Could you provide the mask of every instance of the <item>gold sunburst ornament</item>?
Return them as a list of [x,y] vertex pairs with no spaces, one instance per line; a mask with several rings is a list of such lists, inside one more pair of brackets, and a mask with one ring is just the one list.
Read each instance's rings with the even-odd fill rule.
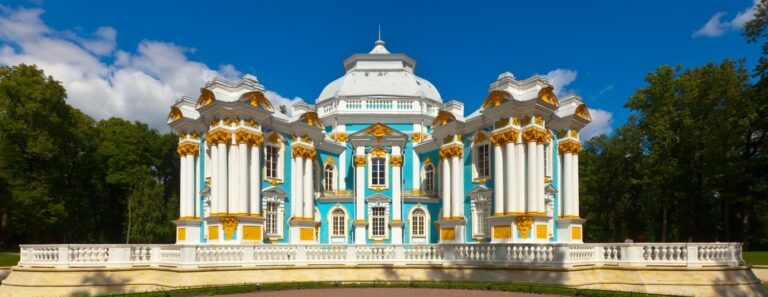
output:
[[313,126],[323,129],[324,125],[316,112],[309,111],[311,112],[306,112],[300,116],[300,120],[303,120],[309,126]]
[[548,86],[543,88],[538,92],[538,97],[543,101],[552,105],[557,106],[559,105],[558,99],[554,93],[553,88],[552,86]]
[[168,115],[168,121],[169,123],[180,119],[182,118],[182,114],[181,110],[177,107],[173,106],[175,107],[171,107],[171,109]]
[[366,128],[362,133],[364,134],[371,135],[375,137],[377,141],[380,141],[384,136],[393,134],[394,130],[381,123],[376,123]]
[[578,106],[575,111],[575,115],[583,119],[592,121],[591,120],[591,116],[585,104],[582,104]]
[[432,124],[433,126],[437,126],[438,123],[442,125],[446,125],[449,122],[455,120],[455,116],[450,112],[446,111],[440,111],[433,121]]
[[512,97],[508,92],[500,90],[493,90],[495,91],[491,91],[483,103],[482,106],[483,109],[490,107],[495,107],[501,105],[505,100],[505,98],[510,98]]
[[213,92],[210,90],[203,88],[201,88],[201,94],[198,99],[197,104],[197,108],[202,107],[210,104],[215,100],[215,96]]

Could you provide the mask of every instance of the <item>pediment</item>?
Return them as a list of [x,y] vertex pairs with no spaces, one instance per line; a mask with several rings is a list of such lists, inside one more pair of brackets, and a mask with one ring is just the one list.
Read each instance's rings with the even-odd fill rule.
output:
[[275,199],[279,199],[283,200],[287,197],[287,193],[283,190],[277,186],[270,186],[268,187],[263,189],[262,191],[262,195],[265,199],[270,198]]
[[377,193],[366,198],[366,202],[371,203],[389,203],[391,202],[391,198],[382,194],[378,193]]

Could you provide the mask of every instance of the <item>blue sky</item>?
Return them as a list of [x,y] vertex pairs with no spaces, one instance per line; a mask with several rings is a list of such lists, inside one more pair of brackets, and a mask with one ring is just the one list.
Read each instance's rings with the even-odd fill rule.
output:
[[746,58],[748,67],[752,68],[759,55],[759,46],[747,44],[740,31],[741,24],[749,18],[753,0],[728,1],[470,1],[460,3],[400,1],[317,1],[309,2],[263,1],[256,2],[192,1],[169,3],[162,1],[91,2],[57,1],[9,1],[0,8],[0,64],[36,63],[65,84],[72,104],[97,118],[119,116],[148,122],[154,127],[163,129],[168,106],[181,95],[195,96],[203,82],[215,75],[234,79],[245,73],[254,73],[269,91],[272,101],[288,103],[301,99],[312,103],[324,86],[343,73],[341,61],[353,53],[369,52],[376,38],[378,24],[382,26],[382,36],[389,51],[406,53],[417,60],[417,74],[434,83],[444,99],[457,99],[465,103],[466,115],[477,109],[487,93],[488,86],[501,72],[510,71],[520,80],[534,74],[549,75],[561,93],[574,92],[584,98],[596,118],[590,134],[608,133],[623,123],[630,112],[622,106],[636,88],[644,86],[643,77],[659,65],[668,64],[692,67],[729,58]]

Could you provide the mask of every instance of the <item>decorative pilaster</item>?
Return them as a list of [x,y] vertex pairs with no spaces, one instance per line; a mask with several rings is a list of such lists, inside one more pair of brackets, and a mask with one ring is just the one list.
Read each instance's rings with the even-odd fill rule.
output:
[[401,154],[400,147],[394,146],[392,149],[391,163],[392,167],[392,220],[391,224],[392,228],[392,244],[403,244],[403,236],[402,207],[402,201],[401,192],[402,182],[401,173],[403,162],[403,157]]
[[460,142],[461,135],[454,137],[448,136],[456,143],[450,143],[443,146],[439,153],[443,165],[443,219],[438,222],[440,229],[440,243],[461,243],[465,241],[464,230],[466,222],[463,215],[463,199],[464,194],[463,183],[463,167],[461,162],[463,155],[463,147]]
[[451,179],[450,160],[447,158],[441,158],[442,168],[441,172],[440,177],[442,181],[442,190],[441,194],[442,200],[443,212],[442,216],[444,220],[450,220],[452,212],[451,211],[452,206],[451,199]]
[[355,170],[355,220],[353,224],[354,228],[355,244],[360,245],[366,244],[366,231],[365,210],[364,192],[365,188],[365,167],[366,161],[365,152],[365,148],[359,145],[355,150],[354,162]]
[[506,190],[504,185],[507,177],[504,174],[506,165],[502,146],[505,145],[497,141],[492,140],[494,151],[493,159],[494,158],[493,166],[494,170],[494,187],[493,191],[494,197],[494,216],[502,216],[505,212],[504,202],[505,196],[505,190],[511,191],[515,188],[510,187]]
[[583,241],[582,226],[584,220],[579,217],[579,204],[578,165],[578,155],[582,148],[578,138],[578,131],[570,130],[563,134],[558,146],[558,150],[562,157],[564,166],[563,165],[561,180],[563,184],[563,190],[560,197],[563,201],[562,215],[558,219],[558,237],[560,241],[578,243]]
[[182,134],[180,137],[180,144],[178,145],[177,152],[180,157],[180,173],[179,206],[179,219],[175,221],[177,228],[177,243],[197,243],[199,236],[199,221],[196,220],[197,214],[195,213],[196,193],[195,185],[196,179],[195,160],[199,151],[198,139],[188,134]]

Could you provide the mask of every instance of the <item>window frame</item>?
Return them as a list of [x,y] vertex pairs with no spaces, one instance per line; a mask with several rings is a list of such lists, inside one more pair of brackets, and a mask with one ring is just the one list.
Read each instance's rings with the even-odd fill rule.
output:
[[[484,131],[478,131],[473,140],[471,146],[472,164],[471,168],[472,174],[472,179],[475,183],[480,180],[490,180],[493,174],[492,170],[493,162],[492,160],[493,156],[493,148],[489,140],[489,136]],[[487,153],[485,160],[485,167],[481,169],[481,150],[485,146]],[[487,172],[481,172],[482,169]]]
[[[388,189],[390,188],[390,153],[380,147],[376,147],[370,151],[367,155],[367,167],[368,185],[369,189],[372,189],[378,191]],[[373,160],[377,158],[382,158],[384,175],[384,185],[373,185],[373,170],[374,164]]]
[[[264,143],[262,150],[263,157],[262,172],[262,179],[273,184],[282,183],[285,181],[284,173],[285,171],[285,141],[279,133],[273,132]],[[276,155],[277,155],[275,172],[275,176],[268,176],[269,152],[270,149],[275,149]]]
[[[263,217],[265,218],[264,229],[264,237],[272,241],[279,241],[285,237],[285,219],[286,193],[276,186],[272,186],[262,190],[261,208]],[[267,224],[266,220],[267,218],[268,203],[276,203],[277,207],[277,214],[276,218],[277,222],[276,229],[277,233],[269,234],[267,231]]]
[[[430,233],[430,214],[428,210],[423,206],[421,204],[417,204],[409,210],[408,218],[409,222],[408,227],[409,242],[413,244],[422,244],[429,243]],[[416,211],[420,211],[424,214],[421,216],[423,220],[422,224],[422,229],[423,233],[420,235],[415,234],[416,220]]]
[[[335,192],[337,188],[336,181],[336,177],[337,175],[336,170],[336,166],[330,162],[326,162],[325,166],[323,167],[322,186],[322,192]],[[331,175],[329,181],[329,174]],[[330,190],[328,187],[330,184]]]
[[[431,194],[436,194],[437,192],[436,188],[438,187],[436,182],[437,178],[436,166],[429,161],[422,166],[422,181],[421,188],[424,193]],[[428,177],[431,170],[432,177],[431,183]]]

